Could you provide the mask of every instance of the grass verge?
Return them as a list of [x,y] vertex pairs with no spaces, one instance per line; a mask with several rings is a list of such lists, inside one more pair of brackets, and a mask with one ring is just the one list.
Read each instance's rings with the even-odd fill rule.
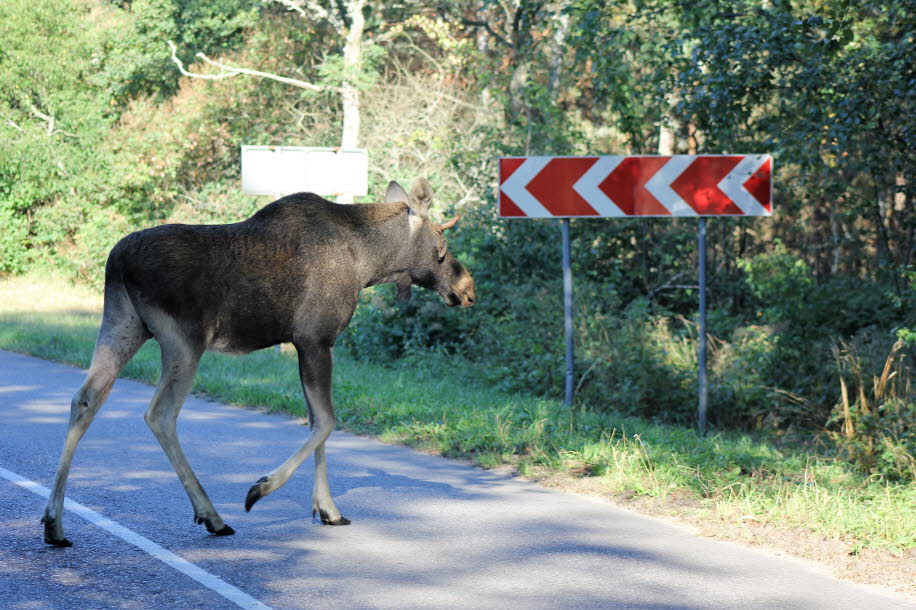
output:
[[[703,439],[691,430],[624,417],[566,409],[556,401],[497,393],[453,372],[445,357],[403,361],[390,368],[355,361],[339,355],[335,361],[334,398],[342,428],[449,456],[468,458],[485,467],[512,465],[520,474],[571,489],[609,496],[655,513],[679,517],[707,529],[723,526],[717,535],[742,539],[769,538],[771,533],[793,532],[807,540],[823,540],[836,555],[881,557],[887,570],[900,570],[899,578],[876,579],[906,589],[908,565],[916,553],[916,485],[892,485],[861,476],[846,464],[799,447],[780,446],[742,434],[720,433]],[[96,292],[50,278],[25,277],[0,280],[0,348],[87,367],[99,324],[100,298]],[[241,358],[207,353],[201,363],[194,390],[223,401],[304,415],[304,406],[293,353],[263,350]],[[154,384],[160,371],[158,344],[151,340],[125,368],[123,376]],[[842,575],[863,580],[852,568]],[[780,546],[798,546],[797,537]]]

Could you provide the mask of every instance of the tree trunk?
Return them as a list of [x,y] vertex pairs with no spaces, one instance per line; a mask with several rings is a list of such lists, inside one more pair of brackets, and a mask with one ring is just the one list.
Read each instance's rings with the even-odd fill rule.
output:
[[835,276],[839,274],[841,261],[841,246],[842,244],[840,232],[840,226],[835,202],[828,202],[830,227],[831,228],[832,254],[830,269],[830,275]]
[[361,44],[365,23],[363,12],[366,0],[351,0],[347,6],[347,11],[350,18],[350,26],[346,34],[346,40],[343,53],[344,57],[344,77],[341,88],[342,97],[343,123],[341,147],[345,149],[358,147],[360,124],[360,108],[359,91],[356,81],[361,69]]
[[[361,46],[365,23],[363,12],[366,0],[351,0],[347,5],[347,12],[350,19],[350,24],[346,34],[346,40],[343,53],[343,63],[344,77],[341,84],[341,95],[343,120],[341,142],[341,149],[354,149],[358,147],[360,130],[360,100],[357,80],[361,70],[361,61],[362,57]],[[353,203],[353,194],[343,193],[337,197],[338,203]]]
[[657,154],[665,156],[671,156],[675,154],[676,148],[675,121],[669,113],[662,117],[659,126],[658,143]]
[[548,78],[548,89],[552,103],[556,103],[559,95],[559,87],[562,73],[563,63],[566,47],[566,38],[569,28],[569,15],[564,12],[567,2],[558,2],[556,9],[557,16],[554,20],[554,28],[552,40],[552,44],[548,50],[549,73]]

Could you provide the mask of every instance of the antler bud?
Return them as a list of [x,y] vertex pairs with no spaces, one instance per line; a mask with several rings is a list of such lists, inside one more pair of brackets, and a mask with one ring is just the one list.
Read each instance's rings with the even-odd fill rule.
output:
[[436,229],[436,233],[440,234],[446,229],[453,227],[457,222],[460,218],[460,215],[456,215],[455,217],[446,222],[442,224],[437,225]]

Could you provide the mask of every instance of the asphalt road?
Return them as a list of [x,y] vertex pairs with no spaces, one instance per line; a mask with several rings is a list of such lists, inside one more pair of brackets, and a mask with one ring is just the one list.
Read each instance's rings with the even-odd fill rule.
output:
[[[339,432],[332,434],[328,447],[331,490],[342,513],[354,523],[345,527],[320,526],[310,519],[311,459],[285,486],[245,513],[243,503],[248,487],[302,444],[307,431],[299,420],[188,398],[178,423],[184,449],[214,503],[236,535],[216,538],[192,522],[193,512],[181,485],[142,417],[153,388],[121,379],[80,445],[71,473],[68,498],[104,516],[142,541],[147,540],[211,576],[211,587],[68,510],[63,520],[72,548],[53,548],[42,543],[39,520],[46,500],[38,494],[51,484],[68,417],[70,397],[84,378],[78,369],[0,351],[0,604],[5,608],[234,608],[224,594],[228,589],[275,608],[349,607],[690,608],[914,608],[914,604],[874,588],[838,581],[800,561],[776,557],[735,545],[698,538],[686,529],[625,511],[598,500],[566,494],[455,462]],[[8,480],[15,475],[35,483],[24,486]]]

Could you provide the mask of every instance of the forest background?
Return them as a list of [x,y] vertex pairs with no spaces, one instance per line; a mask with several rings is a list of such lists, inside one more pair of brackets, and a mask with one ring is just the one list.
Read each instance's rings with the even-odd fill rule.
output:
[[[0,276],[54,269],[80,282],[100,285],[106,252],[124,233],[163,222],[231,222],[245,218],[270,200],[240,194],[239,159],[241,144],[366,147],[370,158],[370,201],[379,199],[388,181],[426,176],[434,186],[441,216],[462,214],[448,242],[476,277],[480,304],[470,311],[448,311],[429,293],[399,305],[389,287],[367,290],[340,347],[354,358],[389,364],[433,361],[502,391],[559,397],[564,373],[559,224],[548,220],[502,221],[496,217],[496,158],[511,155],[770,153],[775,159],[773,218],[709,220],[711,424],[811,443],[881,480],[916,480],[916,395],[909,380],[916,351],[916,326],[916,12],[910,0],[627,0],[400,2],[270,0],[62,0],[52,3],[0,1]],[[696,408],[696,223],[686,219],[573,220],[578,405],[692,427]]]

